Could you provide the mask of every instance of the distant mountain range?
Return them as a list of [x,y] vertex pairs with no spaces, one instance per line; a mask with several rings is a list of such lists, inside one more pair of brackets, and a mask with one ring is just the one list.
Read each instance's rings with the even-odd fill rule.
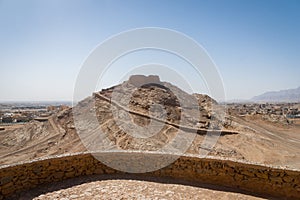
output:
[[300,102],[300,87],[299,87],[295,89],[290,89],[284,90],[267,92],[261,95],[256,96],[251,99],[250,101],[261,102]]

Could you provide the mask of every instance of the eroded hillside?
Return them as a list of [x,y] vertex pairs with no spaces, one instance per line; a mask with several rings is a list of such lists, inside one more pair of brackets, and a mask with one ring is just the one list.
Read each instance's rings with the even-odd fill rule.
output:
[[[97,92],[80,102],[73,108],[64,110],[52,116],[45,122],[34,121],[24,125],[11,127],[0,133],[0,163],[5,164],[28,160],[49,155],[63,154],[69,152],[78,152],[90,150],[110,150],[115,149],[153,151],[177,151],[178,141],[184,141],[192,137],[192,141],[185,153],[198,154],[206,150],[212,156],[218,156],[261,163],[286,166],[300,168],[300,132],[298,123],[277,126],[256,116],[242,117],[233,113],[229,115],[224,105],[218,105],[216,101],[206,95],[198,94],[188,94],[172,84],[156,80],[143,82],[143,76],[138,83],[130,80],[114,87]],[[205,141],[216,132],[221,134],[216,144],[210,150]],[[76,119],[80,119],[79,123]]]

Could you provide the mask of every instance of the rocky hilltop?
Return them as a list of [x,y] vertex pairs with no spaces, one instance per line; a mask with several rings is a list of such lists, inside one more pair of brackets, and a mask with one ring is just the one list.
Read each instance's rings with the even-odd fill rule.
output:
[[[172,141],[178,135],[186,139],[188,137],[183,134],[194,133],[193,138],[198,134],[203,136],[208,131],[216,130],[226,134],[232,134],[232,132],[221,130],[223,126],[221,118],[213,109],[213,105],[220,111],[216,101],[207,96],[198,94],[190,95],[179,88],[167,82],[161,82],[158,76],[148,76],[136,75],[119,85],[94,93],[92,97],[86,99],[79,103],[75,108],[76,118],[80,119],[76,125],[82,133],[83,143],[90,148],[94,150],[98,150],[111,149],[113,145],[115,148],[137,150],[159,150]],[[110,139],[105,143],[103,138],[99,139],[99,131],[101,131]],[[93,115],[88,110],[96,113],[97,122],[91,125]],[[91,141],[98,141],[96,146],[91,145]]]
[[[224,115],[226,110],[224,105],[220,105],[213,99],[206,95],[198,94],[189,94],[170,83],[161,81],[158,76],[148,76],[134,75],[127,81],[113,87],[104,89],[81,101],[73,108],[66,109],[50,117],[44,122],[33,121],[24,125],[8,128],[0,133],[0,164],[12,163],[50,155],[56,155],[71,152],[81,152],[89,150],[109,150],[118,149],[129,150],[158,151],[162,149],[169,152],[176,152],[178,145],[174,140],[179,138],[183,143],[188,139],[192,138],[191,144],[184,152],[191,154],[198,154],[203,151],[207,151],[212,156],[230,157],[235,159],[251,161],[268,164],[298,166],[300,147],[299,128],[297,124],[289,124],[278,128],[267,122],[254,117],[244,118],[234,114]],[[216,145],[209,147],[203,141],[210,140],[211,136],[216,136],[216,132],[220,134]]]

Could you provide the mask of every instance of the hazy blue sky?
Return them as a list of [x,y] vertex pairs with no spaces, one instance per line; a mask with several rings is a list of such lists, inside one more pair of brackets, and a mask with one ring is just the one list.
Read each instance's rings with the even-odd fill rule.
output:
[[[197,0],[193,1],[187,0],[176,1],[156,0],[138,1],[122,0],[118,1],[74,0],[18,0],[0,0],[0,100],[71,100],[76,79],[82,64],[91,51],[100,43],[110,36],[129,29],[144,27],[162,27],[176,30],[193,38],[205,48],[216,64],[223,78],[227,99],[246,99],[266,91],[300,87],[300,0],[277,0],[240,0],[234,1],[230,0],[206,1]],[[115,80],[112,74],[110,79]]]

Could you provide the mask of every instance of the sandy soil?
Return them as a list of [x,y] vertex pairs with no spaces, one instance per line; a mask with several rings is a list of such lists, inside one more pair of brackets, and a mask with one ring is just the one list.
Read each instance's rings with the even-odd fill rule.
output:
[[[210,152],[209,155],[249,161],[259,163],[283,166],[300,169],[300,124],[298,120],[292,124],[286,125],[262,120],[260,116],[250,116],[246,117],[232,116],[232,122],[239,125],[234,129],[239,134],[221,135],[216,144]],[[72,152],[81,152],[86,150],[71,122],[71,118],[67,117],[60,119],[56,116],[52,116],[48,122],[32,122],[28,124],[9,127],[4,131],[0,131],[0,164],[7,164],[19,162],[45,156],[61,154]],[[155,149],[159,145],[163,145],[162,140],[167,143],[176,133],[176,129],[171,127],[164,129],[160,136],[155,137],[152,146],[143,146],[145,142],[141,144],[127,138],[123,135],[118,136],[118,129],[107,119],[106,123],[107,129],[116,143],[121,148],[125,149],[138,148],[136,149],[150,148]],[[196,135],[193,143],[187,153],[198,154],[203,148],[202,143],[206,135]],[[97,137],[97,132],[94,136]]]

